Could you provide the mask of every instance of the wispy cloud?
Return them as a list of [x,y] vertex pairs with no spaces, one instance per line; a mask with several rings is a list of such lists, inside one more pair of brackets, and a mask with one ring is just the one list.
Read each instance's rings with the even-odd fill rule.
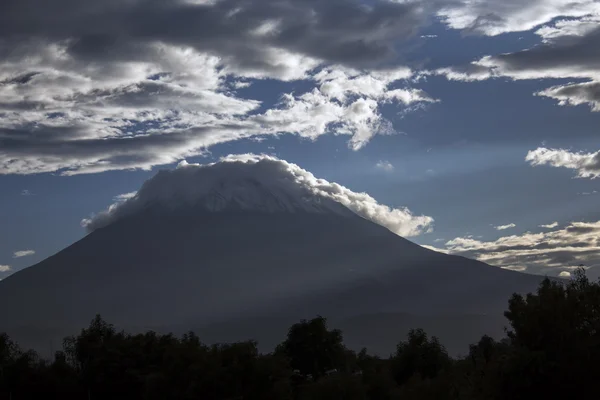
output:
[[36,251],[32,250],[21,250],[19,251],[15,251],[13,254],[13,258],[19,258],[34,255]]
[[132,192],[120,194],[114,197],[113,200],[116,202],[120,202],[128,200],[134,197],[137,193],[137,191],[133,191],[135,192]]
[[33,194],[30,190],[26,189],[25,189],[21,191],[21,195],[24,196],[32,196]]
[[394,166],[388,161],[378,161],[376,165],[377,168],[383,170],[387,172],[390,172],[394,170]]
[[0,272],[8,272],[12,270],[12,267],[8,265],[1,265],[0,263]]
[[510,224],[495,226],[494,228],[497,230],[504,230],[511,229],[516,227],[516,224],[512,223],[508,223]]
[[546,224],[539,225],[539,227],[547,229],[551,229],[555,228],[559,226],[559,223],[557,222],[552,222],[554,223]]
[[[477,259],[490,264],[504,268],[542,274],[550,274],[556,276],[562,271],[569,271],[577,268],[582,264],[587,268],[593,268],[595,276],[600,274],[600,243],[598,239],[600,232],[600,221],[595,222],[574,222],[561,229],[537,233],[527,232],[523,234],[507,236],[491,241],[485,241],[469,237],[458,237],[445,243],[441,251]],[[553,223],[546,226],[554,226]]]

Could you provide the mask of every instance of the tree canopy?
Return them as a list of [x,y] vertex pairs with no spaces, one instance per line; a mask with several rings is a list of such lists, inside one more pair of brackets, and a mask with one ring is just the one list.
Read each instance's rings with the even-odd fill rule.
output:
[[333,399],[416,400],[441,399],[472,400],[598,398],[595,382],[600,373],[600,283],[588,281],[582,270],[571,281],[543,280],[536,293],[511,296],[505,315],[511,327],[500,341],[485,335],[468,349],[465,357],[451,358],[439,340],[420,329],[410,330],[404,340],[400,338],[396,351],[387,358],[370,355],[366,348],[357,353],[344,346],[342,332],[328,327],[326,318],[320,317],[301,321],[290,327],[286,339],[270,354],[260,354],[254,341],[207,346],[192,332],[179,337],[151,332],[132,334],[117,330],[98,315],[77,335],[65,338],[62,350],[57,352],[52,360],[45,360],[32,351],[24,351],[5,334],[0,334],[0,399],[106,399],[148,400],[161,399],[259,399],[276,400]]

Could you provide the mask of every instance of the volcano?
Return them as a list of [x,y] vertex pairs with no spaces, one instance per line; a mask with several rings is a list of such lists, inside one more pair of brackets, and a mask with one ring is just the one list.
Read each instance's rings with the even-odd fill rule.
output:
[[[145,183],[135,196],[86,221],[89,233],[81,240],[41,262],[0,281],[0,331],[6,331],[20,343],[44,351],[57,347],[62,336],[79,332],[97,314],[118,327],[133,331],[148,330],[181,332],[194,329],[206,343],[256,339],[266,352],[284,338],[288,326],[300,319],[321,315],[328,318],[332,326],[343,328],[349,347],[362,347],[387,356],[409,328],[421,327],[434,334],[453,352],[467,352],[467,345],[484,334],[501,335],[505,324],[502,314],[512,293],[535,291],[541,277],[501,269],[473,260],[431,251],[403,238],[378,222],[381,216],[342,197],[345,188],[297,172],[292,164],[265,157],[226,161],[208,166],[183,165],[173,171],[162,171]],[[414,219],[417,226],[425,224],[418,217],[403,215]]]

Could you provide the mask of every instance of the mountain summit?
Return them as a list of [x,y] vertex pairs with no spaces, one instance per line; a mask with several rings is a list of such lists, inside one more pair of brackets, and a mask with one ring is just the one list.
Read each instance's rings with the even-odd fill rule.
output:
[[[182,165],[173,171],[162,171],[144,184],[136,194],[84,222],[91,234],[55,255],[0,282],[0,319],[3,329],[24,343],[47,345],[47,338],[78,332],[97,312],[117,326],[130,329],[183,330],[196,329],[207,342],[255,338],[268,348],[282,338],[288,325],[299,319],[323,315],[344,328],[351,345],[371,347],[375,351],[391,351],[393,345],[413,323],[428,327],[452,348],[455,331],[459,347],[503,326],[502,312],[511,293],[533,291],[540,278],[501,269],[472,260],[430,251],[395,234],[401,231],[409,234],[429,229],[432,219],[381,205],[371,197],[315,177],[299,167],[271,157],[247,155],[232,157],[207,166]],[[484,315],[493,315],[491,326]]]
[[379,203],[366,193],[356,193],[341,185],[317,178],[312,174],[296,165],[270,156],[247,154],[228,156],[213,164],[201,165],[181,162],[175,170],[163,170],[146,182],[138,192],[128,197],[126,201],[115,204],[105,211],[81,223],[90,231],[106,226],[118,220],[150,208],[159,208],[173,210],[191,208],[212,212],[232,211],[285,212],[331,213],[345,216],[358,215],[386,227],[399,235],[410,236],[419,234],[430,229],[433,222],[432,217],[414,215],[405,208],[392,209]]
[[348,208],[320,193],[304,181],[298,179],[297,175],[288,168],[291,164],[274,162],[268,159],[255,160],[250,157],[246,159],[228,159],[216,164],[206,166],[192,165],[182,162],[175,171],[162,170],[150,180],[134,195],[121,204],[117,204],[105,212],[89,222],[89,228],[93,230],[127,216],[138,213],[150,207],[161,207],[172,210],[189,208],[211,212],[248,211],[271,213],[287,212],[332,213],[349,216],[353,214]]

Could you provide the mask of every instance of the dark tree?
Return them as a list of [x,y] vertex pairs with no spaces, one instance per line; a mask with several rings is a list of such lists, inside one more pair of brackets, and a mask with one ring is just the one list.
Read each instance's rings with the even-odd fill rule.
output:
[[450,366],[451,360],[446,350],[435,336],[430,339],[422,329],[411,329],[408,334],[408,341],[398,343],[396,352],[392,360],[392,370],[395,381],[400,385],[406,383],[411,377],[416,376],[423,379],[432,379],[438,376],[442,371]]
[[600,373],[600,283],[592,282],[586,277],[583,269],[579,269],[574,275],[574,279],[566,283],[546,278],[539,287],[537,293],[525,296],[515,295],[509,300],[509,309],[505,314],[513,328],[508,333],[513,353],[505,375],[512,377],[512,381],[506,382],[505,387],[515,399],[524,398],[528,395],[545,396],[553,398],[560,396],[572,398],[597,398],[598,394],[594,383]]
[[286,355],[290,361],[291,367],[295,370],[299,370],[302,375],[311,375],[316,379],[325,375],[328,370],[339,369],[345,368],[346,350],[342,343],[343,339],[341,331],[336,329],[328,330],[326,319],[322,317],[318,317],[308,321],[304,320],[299,323],[295,324],[289,329],[287,339],[279,346],[278,351]]

